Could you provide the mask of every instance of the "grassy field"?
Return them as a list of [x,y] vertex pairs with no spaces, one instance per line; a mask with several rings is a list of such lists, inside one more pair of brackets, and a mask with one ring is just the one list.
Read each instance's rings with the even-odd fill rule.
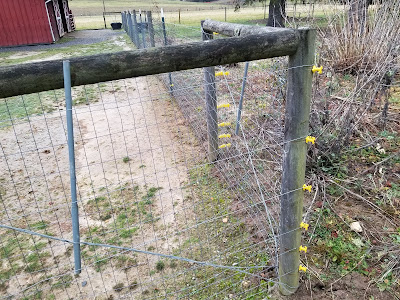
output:
[[[208,3],[190,2],[175,0],[156,0],[146,1],[116,0],[105,0],[105,7],[106,11],[118,11],[131,9],[154,10],[162,8],[166,11],[178,11],[178,9],[187,10],[212,9],[220,8],[228,5],[229,1],[223,0]],[[69,4],[71,9],[75,15],[99,15],[103,13],[103,0],[85,0],[83,1],[70,1]]]
[[[227,4],[228,1],[217,1],[210,3],[203,3],[175,1],[168,0],[154,1],[129,1],[122,0],[118,1],[107,1],[104,9],[108,12],[116,12],[135,9],[150,10],[153,12],[154,18],[160,18],[160,12],[162,7],[165,13],[165,18],[167,23],[179,23],[183,25],[198,26],[201,20],[210,19],[239,23],[253,23],[265,24],[268,16],[268,8],[265,10],[263,6],[258,5],[254,6],[244,7],[237,11],[235,11],[232,5]],[[103,7],[99,0],[94,1],[74,1],[70,3],[71,8],[75,17],[77,29],[97,29],[104,28],[103,11]],[[312,15],[317,18],[324,18],[327,12],[331,11],[331,7],[319,5],[314,7],[307,5],[297,5],[299,6],[288,5],[287,10],[289,21],[294,17],[299,18],[305,18]],[[111,22],[120,22],[122,17],[118,14],[106,15],[106,21],[108,28]],[[225,14],[225,6],[226,8],[226,17]]]

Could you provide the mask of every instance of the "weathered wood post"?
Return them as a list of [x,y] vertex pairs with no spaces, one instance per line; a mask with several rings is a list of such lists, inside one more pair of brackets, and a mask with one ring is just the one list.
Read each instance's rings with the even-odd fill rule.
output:
[[288,78],[285,123],[283,168],[281,198],[280,231],[280,246],[279,269],[280,290],[282,294],[287,295],[293,294],[297,289],[299,285],[299,271],[300,255],[299,250],[301,235],[300,225],[302,218],[304,191],[301,189],[305,180],[306,154],[306,147],[305,138],[308,134],[309,126],[309,120],[312,84],[312,74],[311,67],[313,63],[315,50],[315,31],[310,29],[299,29],[300,37],[300,43],[295,54],[289,56]]
[[[217,160],[218,156],[218,136],[217,105],[217,101],[215,79],[215,67],[203,67],[204,73],[205,96],[206,108],[207,127],[208,141],[208,156],[209,162],[213,162]],[[203,41],[205,41],[213,39],[213,32],[204,30],[202,20],[201,24],[202,28],[202,37]]]
[[136,12],[137,11],[133,10],[131,19],[132,17],[133,28],[132,30],[134,39],[134,43],[139,50],[140,48],[140,42],[138,26],[136,14]]
[[133,29],[131,13],[129,11],[127,14],[127,29],[126,33],[127,31],[129,38],[130,36],[130,40],[134,43]]
[[[139,33],[141,30],[142,36],[142,48],[147,48],[146,45],[146,35],[145,31],[146,32],[144,24],[142,17],[142,13],[140,9],[139,12],[139,17],[140,25],[140,29]],[[145,12],[144,13],[145,15]]]
[[155,47],[155,37],[153,23],[152,16],[152,12],[150,11],[148,11],[147,14],[148,27],[150,39],[150,45],[151,47]]
[[[161,16],[162,26],[164,41],[164,46],[166,46],[168,45],[168,41],[167,36],[166,27],[164,15],[163,9],[161,9]],[[168,74],[169,82],[169,90],[172,95],[173,92],[173,87],[172,74],[170,73]]]

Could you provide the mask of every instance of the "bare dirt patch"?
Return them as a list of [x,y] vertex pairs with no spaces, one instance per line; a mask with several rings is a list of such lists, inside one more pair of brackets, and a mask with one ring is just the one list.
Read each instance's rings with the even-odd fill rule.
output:
[[[193,157],[200,158],[198,146],[179,111],[157,78],[148,77],[98,85],[97,88],[87,87],[84,93],[88,102],[74,106],[75,147],[81,235],[83,240],[133,247],[144,250],[151,249],[156,252],[170,254],[184,241],[185,234],[171,238],[173,232],[181,231],[192,214],[184,202],[187,192],[182,188],[188,181],[187,170],[193,162]],[[5,208],[1,222],[69,239],[72,235],[69,205],[70,197],[65,111],[62,105],[57,111],[16,121],[14,126],[2,129],[1,154],[0,158],[2,197]],[[77,296],[87,299],[102,295],[107,298],[113,295],[141,293],[149,286],[156,285],[155,280],[159,275],[156,268],[158,257],[82,246],[83,268],[82,274],[75,278],[71,272],[73,257],[71,246],[22,236],[18,240],[26,246],[14,248],[11,263],[20,266],[8,279],[3,295],[35,294],[35,289],[29,285],[40,282],[41,295],[55,295],[56,299],[66,299]],[[24,267],[26,260],[33,253],[44,253],[36,258],[38,265],[31,269]],[[74,100],[78,102],[83,90],[74,91]],[[38,250],[36,246],[42,241],[46,244]],[[2,231],[11,238],[14,233]],[[3,265],[3,272],[12,269]]]

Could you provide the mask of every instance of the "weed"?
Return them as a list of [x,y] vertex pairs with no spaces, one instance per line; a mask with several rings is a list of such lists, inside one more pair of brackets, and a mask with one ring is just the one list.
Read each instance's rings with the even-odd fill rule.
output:
[[127,163],[132,160],[127,156],[123,158],[123,162],[126,163]]
[[124,287],[124,284],[122,283],[117,283],[113,288],[113,290],[117,292],[121,292]]
[[138,282],[135,280],[133,281],[129,284],[129,289],[132,290],[137,288],[138,286]]
[[107,257],[101,257],[96,255],[95,257],[94,255],[95,263],[94,262],[95,269],[98,273],[99,272],[103,269],[101,268],[107,264],[107,259],[108,261]]
[[123,229],[119,231],[119,236],[122,238],[128,238],[132,237],[139,228],[135,227],[133,228],[127,229]]
[[33,253],[31,254],[26,257],[26,261],[28,264],[25,269],[28,272],[33,272],[38,271],[45,268],[43,258],[48,257],[49,257],[49,253],[47,252],[43,252],[45,253]]
[[42,230],[47,228],[48,226],[48,222],[43,221],[39,221],[39,222],[32,224],[31,227],[33,230]]
[[152,200],[151,199],[155,196],[156,192],[162,189],[162,187],[153,187],[149,189],[148,189],[147,193],[142,198],[142,199],[145,203],[146,204],[152,204]]
[[156,270],[158,271],[162,271],[163,269],[164,271],[165,265],[164,261],[160,260],[156,263]]
[[118,268],[122,269],[131,267],[136,265],[137,263],[136,259],[126,255],[120,255],[115,258],[115,261],[116,259],[115,266]]
[[58,278],[58,280],[52,287],[56,289],[61,289],[66,288],[70,286],[73,280],[73,276],[69,274],[65,275],[64,275]]

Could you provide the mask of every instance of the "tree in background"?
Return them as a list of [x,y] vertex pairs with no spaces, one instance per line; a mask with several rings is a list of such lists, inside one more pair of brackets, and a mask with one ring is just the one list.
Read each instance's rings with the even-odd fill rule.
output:
[[269,7],[269,14],[267,24],[267,26],[278,27],[285,27],[286,9],[285,11],[286,0],[270,0]]
[[[285,8],[286,4],[286,0],[270,0],[269,7],[269,14],[267,22],[267,26],[280,27],[284,27],[286,15],[286,11]],[[241,6],[246,5],[250,5],[257,1],[255,0],[234,0],[235,8],[235,9],[239,9]],[[266,0],[259,0],[257,2],[261,2],[266,3]]]

